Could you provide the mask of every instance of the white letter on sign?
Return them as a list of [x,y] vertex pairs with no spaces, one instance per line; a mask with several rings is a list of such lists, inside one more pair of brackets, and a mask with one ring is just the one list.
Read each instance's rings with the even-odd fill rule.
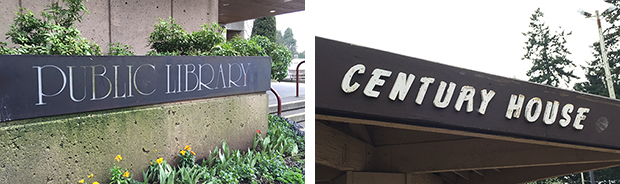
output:
[[586,119],[586,115],[583,114],[590,112],[588,111],[591,109],[587,108],[579,108],[577,111],[577,116],[576,114],[575,120],[573,126],[574,128],[578,130],[582,130],[584,126],[585,125],[580,124],[581,121]]
[[[37,69],[38,77],[38,96],[39,102],[34,105],[44,105],[47,104],[43,102],[43,97],[51,97],[55,96],[59,94],[63,91],[66,86],[66,76],[63,70],[58,67],[54,65],[46,65],[42,66],[34,66],[32,67]],[[43,93],[42,84],[42,74],[41,70],[47,67],[52,67],[57,69],[62,75],[63,79],[63,83],[62,87],[57,93],[49,95]]]
[[543,118],[543,122],[548,125],[550,125],[554,123],[556,119],[558,110],[559,108],[559,103],[558,101],[550,102],[552,101],[547,101],[547,104],[545,108],[545,112]]
[[352,85],[350,85],[351,80],[354,74],[357,72],[362,75],[365,71],[365,66],[361,64],[357,64],[357,65],[352,66],[347,72],[343,78],[341,85],[342,90],[346,93],[351,93],[355,91],[360,85],[360,84],[356,82]]
[[387,70],[377,68],[372,72],[372,76],[368,82],[363,92],[366,96],[371,97],[377,98],[379,96],[380,92],[376,91],[373,90],[375,86],[383,86],[384,82],[386,81],[380,78],[380,77],[384,76],[388,77],[390,76],[392,72]]
[[[541,99],[537,97],[533,97],[533,98],[529,100],[526,106],[525,113],[525,119],[529,122],[535,122],[539,117],[541,113],[542,109],[542,101]],[[534,110],[534,114],[532,114],[533,106],[536,105],[536,109]]]
[[479,109],[478,112],[483,115],[485,114],[487,107],[491,99],[494,97],[495,93],[493,90],[489,90],[488,94],[486,89],[482,89],[484,90],[481,90],[481,95],[482,101]]
[[571,119],[570,114],[573,111],[574,107],[571,103],[564,105],[564,107],[562,109],[561,114],[564,119],[559,120],[559,122],[560,126],[565,127],[567,127],[570,123]]
[[508,105],[507,111],[505,115],[506,118],[511,119],[512,117],[519,118],[521,110],[525,97],[524,95],[520,94],[519,95],[517,100],[517,95],[512,94]]
[[[108,97],[110,94],[112,90],[112,83],[110,79],[106,76],[105,75],[107,71],[106,67],[103,65],[93,65],[95,66],[91,66],[92,70],[92,92],[93,98],[90,100],[102,100]],[[108,82],[109,89],[107,94],[102,97],[98,98],[96,96],[96,86],[95,77],[97,76],[101,77],[104,79]],[[95,68],[99,66],[103,68],[103,72],[99,74],[96,74],[95,69]]]
[[461,108],[463,103],[466,101],[467,101],[467,107],[466,111],[468,112],[472,112],[473,110],[473,98],[475,94],[475,88],[472,86],[463,86],[459,95],[456,102],[455,107],[456,111],[460,111]]
[[419,105],[421,105],[423,101],[423,99],[425,95],[430,84],[434,82],[435,79],[430,77],[422,77],[420,80],[420,81],[422,84],[417,95],[415,102]]
[[413,74],[409,74],[409,76],[402,72],[400,72],[392,89],[389,95],[390,100],[395,100],[398,95],[400,101],[404,101],[405,98],[410,88],[410,87],[414,81],[415,77]]
[[[441,81],[437,92],[435,98],[433,102],[436,107],[441,108],[445,108],[448,106],[456,86],[456,84],[452,82],[450,82],[447,92],[445,88],[447,84],[443,81]],[[446,94],[443,101],[441,100],[443,96],[444,92],[445,90],[446,92]]]

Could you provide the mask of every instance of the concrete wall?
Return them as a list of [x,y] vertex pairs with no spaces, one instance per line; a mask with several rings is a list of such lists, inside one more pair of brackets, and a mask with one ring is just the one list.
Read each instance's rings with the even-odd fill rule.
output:
[[[251,146],[256,130],[267,131],[268,97],[267,93],[255,93],[243,95],[222,97],[166,104],[92,112],[7,122],[0,124],[0,183],[75,183],[84,178],[89,184],[95,181],[108,184],[110,175],[109,169],[115,164],[122,168],[129,168],[134,177],[141,180],[143,172],[152,160],[162,157],[170,162],[178,163],[178,153],[186,145],[190,145],[197,155],[197,160],[203,158],[217,146],[221,146],[222,138],[234,149],[246,149]],[[119,154],[124,158],[121,162],[115,162],[114,157]],[[94,174],[94,178],[85,178],[90,174]]]
[[[240,34],[237,34],[245,39],[250,39],[253,26],[253,24],[254,20],[247,20],[245,21],[236,22],[225,24],[225,28],[226,28],[229,34],[230,34],[230,31],[239,31],[238,33]],[[227,37],[235,37],[233,36],[228,36],[227,34]]]
[[[152,0],[148,1],[130,0],[91,0],[84,3],[91,14],[84,15],[84,20],[76,26],[82,32],[81,36],[97,43],[101,48],[104,53],[108,53],[108,44],[119,42],[132,46],[136,54],[143,55],[150,50],[148,46],[147,40],[149,33],[153,31],[153,26],[157,21],[159,17],[165,19],[172,17],[189,32],[198,30],[200,25],[207,23],[210,24],[218,21],[218,0]],[[4,34],[10,29],[9,25],[13,23],[14,13],[21,7],[27,8],[37,15],[48,5],[59,0],[0,0],[0,41],[8,42]]]

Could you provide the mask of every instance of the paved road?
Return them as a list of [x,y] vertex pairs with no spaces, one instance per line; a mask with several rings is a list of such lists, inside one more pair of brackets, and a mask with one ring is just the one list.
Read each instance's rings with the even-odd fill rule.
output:
[[[305,84],[303,83],[299,83],[299,97],[296,97],[296,83],[294,82],[271,82],[271,87],[275,89],[278,93],[282,99],[283,103],[293,101],[301,100],[305,99]],[[271,91],[268,91],[269,97],[269,104],[277,104],[277,100],[275,96]]]

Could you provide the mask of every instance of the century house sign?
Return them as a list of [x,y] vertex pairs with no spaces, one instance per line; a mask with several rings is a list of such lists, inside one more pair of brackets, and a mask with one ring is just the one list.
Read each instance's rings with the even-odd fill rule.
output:
[[351,45],[317,37],[317,49],[333,51],[317,55],[317,59],[325,62],[318,62],[316,67],[321,69],[317,74],[316,97],[317,95],[316,110],[317,114],[385,121],[398,123],[458,130],[529,139],[616,149],[620,149],[620,141],[618,134],[620,127],[616,121],[620,118],[620,101],[598,96],[555,88],[548,86],[506,78],[399,55]]
[[0,121],[37,117],[150,104],[248,93],[269,91],[270,71],[270,62],[268,57],[213,57],[181,56],[134,56],[128,57],[106,56],[0,56]]
[[[412,85],[415,81],[415,75],[399,72],[387,98],[393,101],[398,97],[398,100],[404,101]],[[456,89],[457,84],[453,82],[448,83],[442,80],[439,84],[433,99],[432,105],[440,109],[444,109],[448,107]],[[454,106],[454,111],[460,112],[465,103],[467,113],[471,113],[474,109],[476,89],[475,86],[463,85],[458,93]],[[369,80],[365,86],[363,93],[366,97],[378,98],[381,92],[373,90],[377,86],[384,86],[385,80],[381,77],[390,78],[392,71],[376,68],[373,71]],[[346,93],[351,93],[356,91],[360,85],[358,82],[351,83],[354,74],[364,74],[365,70],[364,64],[356,64],[347,71],[342,80],[341,89]],[[531,123],[538,122],[540,118],[543,107],[543,101],[538,97],[532,97],[527,102],[524,112],[525,120]],[[511,94],[505,115],[507,119],[519,118],[524,104],[525,96],[522,94]],[[544,114],[541,121],[547,125],[553,125],[557,120],[560,102],[555,101],[546,101],[544,108]],[[495,91],[491,89],[481,89],[479,102],[477,108],[477,112],[484,116],[489,104],[495,95]],[[427,92],[429,87],[436,79],[432,77],[421,77],[419,81],[420,85],[415,101],[416,105],[421,105]],[[567,127],[571,122],[571,114],[576,107],[571,103],[567,103],[562,107],[561,114],[562,118],[557,122],[562,127]],[[586,115],[590,110],[589,108],[579,107],[573,121],[573,128],[577,130],[582,130],[584,126],[580,122],[586,119]],[[598,127],[602,131],[607,127],[608,122],[605,118]]]

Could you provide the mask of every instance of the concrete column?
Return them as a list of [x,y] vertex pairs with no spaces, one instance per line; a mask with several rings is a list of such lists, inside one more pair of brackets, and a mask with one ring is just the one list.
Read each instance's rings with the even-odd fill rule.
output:
[[149,50],[147,39],[149,35],[153,30],[153,25],[157,22],[158,18],[167,19],[171,16],[171,0],[153,0],[149,1],[129,0],[110,0],[110,6],[111,12],[110,18],[111,42],[113,43],[120,42],[133,47],[136,54],[139,55],[144,55]]
[[92,1],[85,2],[85,4],[90,13],[83,15],[83,19],[81,23],[76,23],[77,29],[81,31],[81,37],[87,38],[88,40],[97,44],[100,46],[103,53],[108,53],[108,47],[110,40],[109,13],[110,1],[100,0],[90,0]]
[[218,0],[172,0],[172,16],[176,21],[178,23],[183,26],[186,30],[188,32],[196,31],[200,29],[199,26],[205,24],[205,23],[210,24],[218,21]]
[[14,12],[18,11],[20,5],[19,4],[20,1],[16,0],[0,0],[0,42],[10,42],[10,39],[6,39],[6,38],[5,34],[9,31],[10,27],[9,25],[11,25],[15,16]]

